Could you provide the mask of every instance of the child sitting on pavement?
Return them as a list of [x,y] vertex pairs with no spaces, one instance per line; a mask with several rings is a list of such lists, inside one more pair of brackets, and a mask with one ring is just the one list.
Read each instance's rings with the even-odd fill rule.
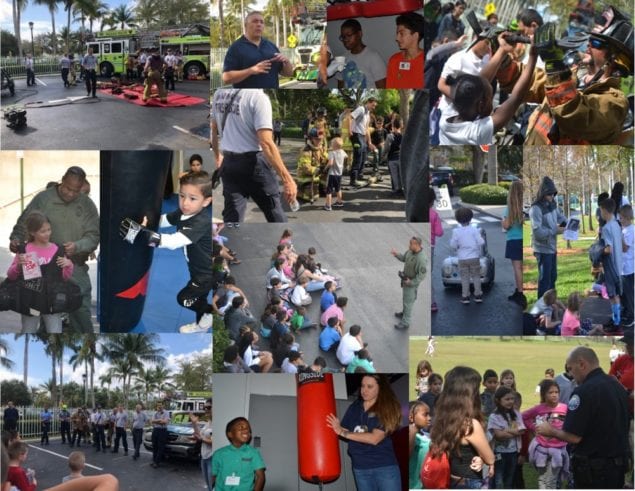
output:
[[324,289],[321,296],[320,303],[320,311],[323,312],[327,310],[331,305],[335,304],[337,297],[335,293],[336,287],[335,282],[331,281],[327,281],[325,284]]
[[327,326],[323,329],[319,336],[319,346],[321,350],[325,351],[329,351],[334,348],[337,349],[342,336],[342,331],[339,325],[339,319],[335,316],[332,317],[327,320]]
[[310,305],[312,301],[311,295],[307,292],[306,287],[309,282],[309,280],[306,276],[302,276],[298,281],[292,292],[290,297],[290,301],[293,305],[297,307],[301,306]]
[[68,459],[68,465],[71,471],[69,475],[63,478],[62,483],[70,480],[84,477],[82,473],[85,466],[85,456],[84,452],[80,451],[74,451],[69,454]]
[[292,315],[290,320],[290,324],[291,328],[294,333],[304,329],[311,328],[316,328],[317,324],[311,322],[308,318],[306,314],[306,308],[303,306],[299,306]]
[[537,326],[536,334],[540,335],[551,334],[559,335],[560,323],[566,307],[557,299],[557,293],[555,289],[550,289],[544,293],[542,297],[538,299],[529,312],[533,317]]
[[603,327],[600,325],[593,325],[591,319],[584,319],[581,323],[580,318],[580,312],[583,301],[582,301],[578,292],[573,292],[568,296],[567,308],[565,309],[561,325],[561,335],[565,336],[584,335],[582,336],[599,335],[604,335]]

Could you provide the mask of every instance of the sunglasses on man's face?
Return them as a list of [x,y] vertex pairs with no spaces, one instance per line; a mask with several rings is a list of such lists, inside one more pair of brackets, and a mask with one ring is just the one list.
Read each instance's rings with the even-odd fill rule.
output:
[[595,38],[590,38],[589,42],[592,47],[596,49],[602,49],[607,47],[608,45],[603,41],[599,39]]

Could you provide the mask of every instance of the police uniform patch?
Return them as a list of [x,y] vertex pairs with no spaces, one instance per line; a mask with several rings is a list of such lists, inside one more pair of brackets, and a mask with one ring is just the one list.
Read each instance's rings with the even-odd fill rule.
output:
[[568,410],[573,411],[579,408],[580,404],[580,400],[579,396],[576,394],[570,398],[568,405]]

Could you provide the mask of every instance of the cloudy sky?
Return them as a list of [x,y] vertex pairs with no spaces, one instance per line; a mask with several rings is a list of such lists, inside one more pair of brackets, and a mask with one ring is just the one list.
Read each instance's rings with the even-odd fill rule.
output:
[[[166,351],[167,362],[165,367],[175,372],[179,361],[187,359],[200,354],[205,354],[211,358],[212,354],[211,343],[211,336],[207,334],[184,335],[180,334],[160,334],[158,345]],[[27,386],[37,386],[51,378],[51,360],[44,352],[44,345],[39,342],[29,341],[29,369]],[[0,336],[9,346],[8,356],[15,364],[11,371],[0,367],[0,380],[11,379],[23,380],[23,365],[24,337],[14,341],[14,335],[0,335]],[[74,372],[68,361],[73,354],[72,350],[66,350],[64,357],[64,382],[71,380],[83,385],[82,375],[84,370],[79,368]],[[95,372],[95,384],[98,384],[99,376],[105,374],[111,364],[96,361]],[[116,387],[114,381],[111,387]]]

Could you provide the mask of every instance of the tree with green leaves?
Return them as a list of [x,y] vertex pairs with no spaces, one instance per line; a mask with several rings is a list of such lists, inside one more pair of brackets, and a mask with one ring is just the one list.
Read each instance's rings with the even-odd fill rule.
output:
[[7,369],[12,369],[14,365],[14,362],[8,358],[9,350],[9,346],[7,342],[4,338],[0,337],[0,366],[1,366]]
[[52,33],[51,38],[51,45],[53,52],[54,57],[57,53],[57,39],[55,23],[55,14],[57,13],[59,0],[34,0],[34,4],[41,5],[47,7],[51,16]]
[[16,406],[28,406],[32,404],[32,397],[29,388],[21,381],[13,379],[14,380],[3,380],[0,384],[0,405],[5,405],[9,401],[13,401]]
[[129,9],[127,5],[123,4],[124,5],[120,5],[111,11],[108,17],[108,24],[122,30],[126,28],[137,27],[136,19],[133,10]]

